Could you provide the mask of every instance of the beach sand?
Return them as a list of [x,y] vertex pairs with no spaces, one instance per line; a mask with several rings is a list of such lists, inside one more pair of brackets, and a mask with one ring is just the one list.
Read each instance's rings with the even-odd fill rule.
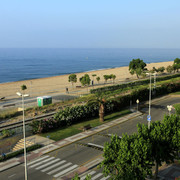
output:
[[[70,93],[74,91],[75,93],[76,88],[73,89],[71,84],[68,80],[69,75],[60,75],[62,76],[57,76],[45,78],[36,79],[21,81],[5,83],[0,84],[0,98],[4,97],[7,99],[9,99],[17,97],[16,92],[21,91],[20,87],[24,84],[27,86],[27,90],[24,92],[29,94],[33,97],[46,95],[50,95],[53,93],[66,93],[66,87],[69,89]],[[100,83],[104,83],[104,79],[103,75],[108,75],[113,74],[117,75],[115,81],[117,82],[126,80],[127,78],[132,79],[137,79],[135,74],[132,76],[129,72],[129,67],[127,66],[125,67],[121,67],[109,69],[100,70],[87,72],[80,73],[76,73],[77,77],[77,83],[74,84],[74,86],[81,86],[81,83],[79,82],[79,78],[86,74],[86,73],[90,75],[91,80],[93,80],[92,74],[98,75],[94,77],[94,84],[97,85],[98,83],[96,79],[96,77],[100,76]],[[162,66],[166,67],[173,64],[173,61],[172,61],[167,62],[153,63],[147,64],[147,69],[150,70],[154,67],[158,68]]]

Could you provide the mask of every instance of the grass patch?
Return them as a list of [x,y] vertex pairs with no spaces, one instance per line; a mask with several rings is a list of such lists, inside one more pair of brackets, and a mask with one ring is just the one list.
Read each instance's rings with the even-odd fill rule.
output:
[[180,95],[180,91],[177,92],[173,93],[169,94],[171,95]]
[[17,143],[22,137],[20,136],[13,136],[13,137],[1,139],[0,142],[0,149],[2,149],[6,147],[8,147]]
[[128,110],[124,110],[122,111],[113,113],[105,116],[104,119],[105,121],[103,123],[99,122],[99,118],[89,120],[84,122],[78,123],[68,127],[61,128],[51,132],[41,134],[41,136],[45,137],[49,136],[50,138],[51,139],[56,141],[61,140],[65,138],[69,137],[78,133],[82,132],[82,127],[83,127],[89,124],[92,126],[90,127],[95,127],[108,122],[114,120],[127,114],[129,114],[132,112]]
[[22,114],[23,113],[16,111],[18,110],[6,110],[0,113],[0,120],[8,119]]

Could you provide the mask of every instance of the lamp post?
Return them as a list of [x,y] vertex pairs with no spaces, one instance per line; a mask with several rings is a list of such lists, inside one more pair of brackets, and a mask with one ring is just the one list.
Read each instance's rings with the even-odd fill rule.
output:
[[[150,79],[149,92],[149,117],[152,117],[150,116],[151,110],[151,73],[147,73],[145,74],[150,75]],[[148,129],[150,129],[150,120],[148,120]]]
[[138,110],[139,99],[136,100],[137,106],[137,112]]
[[22,104],[23,118],[23,129],[24,143],[24,156],[25,170],[25,180],[27,180],[27,163],[26,148],[26,140],[25,129],[25,125],[24,110],[24,97],[28,97],[30,95],[28,94],[22,94],[19,92],[16,93],[17,95],[22,97]]
[[155,86],[156,81],[155,83],[156,79],[156,73],[151,74],[153,73],[145,73],[150,76],[150,80],[149,91],[149,114],[147,120],[148,118],[148,129],[150,129],[150,128],[151,114],[150,116],[151,112],[151,75],[154,75],[154,88]]

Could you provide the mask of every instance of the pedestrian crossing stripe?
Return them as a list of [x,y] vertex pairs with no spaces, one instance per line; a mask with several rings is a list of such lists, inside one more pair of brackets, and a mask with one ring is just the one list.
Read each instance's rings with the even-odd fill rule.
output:
[[81,178],[81,180],[85,180],[86,176],[88,175],[92,175],[96,173],[96,171],[91,171],[91,172],[85,175]]
[[57,159],[56,159],[52,161],[50,161],[50,162],[36,168],[38,170],[43,168],[56,162],[60,160],[59,158]]
[[73,170],[79,166],[75,164],[74,165],[70,162],[65,161],[67,160],[62,160],[58,158],[56,160],[55,157],[45,156],[43,156],[27,164],[29,169],[34,168],[37,170],[41,170],[39,171],[44,172],[49,175],[53,175],[54,177],[58,177],[67,173],[72,170]]
[[60,162],[53,165],[42,170],[40,171],[45,172],[53,168],[62,164],[66,162],[67,161],[64,160],[60,161]]
[[55,178],[60,176],[78,167],[78,165],[74,165],[68,168],[53,176],[54,178],[55,176]]
[[31,165],[30,168],[32,168],[44,163],[51,160],[55,158],[56,157],[51,157],[49,158],[35,164]]
[[97,175],[91,178],[91,180],[94,180],[98,178],[103,175],[102,173],[98,173]]
[[42,157],[37,159],[31,162],[27,163],[28,166],[32,164],[42,160],[50,156],[44,156]]
[[[36,170],[40,170],[40,171],[45,173],[49,175],[51,175],[55,178],[61,177],[66,174],[74,170],[79,166],[75,164],[70,163],[72,162],[67,162],[66,160],[62,160],[59,158],[52,157],[48,156],[43,156],[33,161],[28,163],[30,169],[31,168],[35,168]],[[91,171],[91,172],[84,174],[81,180],[85,180],[87,174],[91,175],[92,176],[92,180],[98,180],[96,179],[104,180],[108,180],[110,177],[111,176],[103,177],[103,173],[98,173],[95,171]]]
[[52,174],[57,172],[58,171],[63,169],[73,164],[70,162],[62,166],[51,171],[46,174],[51,175],[52,175]]
[[85,179],[87,175],[91,175],[91,180],[95,180],[100,178],[100,180],[107,180],[111,177],[110,176],[104,177],[100,177],[103,176],[103,173],[97,173],[96,171],[92,171],[88,173],[87,173],[80,178],[80,180],[85,180]]

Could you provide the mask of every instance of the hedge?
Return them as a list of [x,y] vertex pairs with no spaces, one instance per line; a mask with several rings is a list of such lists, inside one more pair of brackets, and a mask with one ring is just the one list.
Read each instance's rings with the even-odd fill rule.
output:
[[[31,125],[33,129],[33,133],[40,133],[47,132],[54,129],[72,125],[78,122],[88,120],[93,117],[98,117],[98,113],[99,109],[98,106],[93,106],[81,105],[83,106],[68,107],[63,110],[61,110],[55,114],[54,118],[50,118],[39,120],[41,121],[32,121]],[[111,99],[110,101],[106,102],[105,107],[105,113],[115,112],[120,110],[125,107],[129,106],[131,100],[133,104],[137,102],[136,101],[138,98],[141,102],[149,99],[149,89],[145,88],[140,88],[142,89],[134,90],[130,94]],[[175,83],[166,83],[156,88],[156,89],[157,90],[152,92],[152,98],[156,96],[164,95],[173,92],[179,91],[180,87],[180,81],[179,81]]]
[[[143,85],[149,84],[149,79],[144,80],[138,81],[122,84],[116,85],[104,87],[95,89],[91,89],[90,92],[92,94],[99,92],[105,91],[103,92],[110,91],[114,91],[120,89],[121,89],[121,90],[129,87],[133,88],[134,86]],[[156,82],[161,81],[168,80],[173,78],[180,77],[180,74],[176,74],[172,75],[163,77],[158,77],[156,78]]]
[[[22,149],[20,150],[6,154],[5,159],[1,156],[0,157],[0,162],[7,160],[11,158],[16,157],[16,156],[24,153],[24,149]],[[36,144],[34,145],[33,145],[29,147],[26,148],[26,151],[29,152],[42,147],[42,145],[40,144]]]
[[[43,119],[39,121],[34,121],[30,124],[33,128],[33,133],[41,133],[48,132],[51,130],[62,127],[69,126],[71,125],[79,122],[88,120],[93,117],[98,117],[99,111],[99,110],[98,106],[94,106],[82,105],[81,106],[67,107],[63,110],[61,110],[55,114],[53,118],[49,118]],[[111,101],[107,101],[105,105],[105,111],[106,113],[113,112],[114,108],[114,106]]]

